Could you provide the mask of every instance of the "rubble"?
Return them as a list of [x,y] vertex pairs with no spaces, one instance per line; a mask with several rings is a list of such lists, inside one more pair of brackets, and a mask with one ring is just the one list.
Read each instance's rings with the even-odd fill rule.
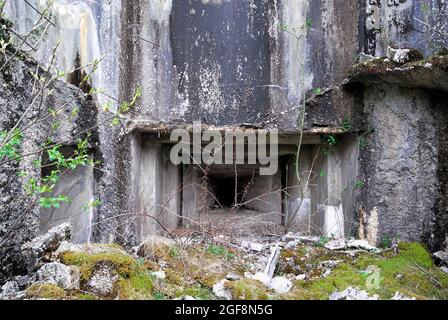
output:
[[160,271],[156,272],[151,272],[151,275],[160,280],[162,280],[166,279],[166,275],[164,271]]
[[439,266],[443,266],[448,267],[448,250],[443,250],[445,251],[439,251],[434,253],[433,256],[435,263]]
[[330,296],[328,300],[379,300],[379,296],[377,295],[369,296],[368,292],[367,292],[358,288],[354,288],[350,287],[340,292],[338,291],[333,292]]
[[273,290],[278,294],[284,294],[290,291],[293,286],[293,284],[290,280],[285,277],[274,277],[268,284],[268,288]]
[[214,293],[216,297],[227,300],[232,300],[232,296],[230,291],[227,289],[225,285],[228,281],[229,280],[224,279],[214,285],[213,288],[213,293]]
[[41,236],[37,237],[31,241],[27,243],[23,244],[21,248],[22,254],[25,258],[26,263],[28,271],[30,272],[41,266],[42,264],[51,259],[51,254],[58,249],[61,243],[66,240],[70,240],[71,232],[71,227],[69,223],[64,223],[51,229],[45,234]]
[[409,297],[397,291],[393,297],[392,296],[391,300],[417,300],[413,297]]

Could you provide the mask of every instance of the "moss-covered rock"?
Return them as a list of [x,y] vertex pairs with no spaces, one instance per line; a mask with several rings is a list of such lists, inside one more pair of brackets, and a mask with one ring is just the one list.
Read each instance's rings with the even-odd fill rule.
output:
[[268,291],[266,287],[260,282],[256,280],[248,279],[243,279],[236,281],[229,281],[225,283],[225,287],[230,290],[230,291],[234,300],[267,300],[269,296],[268,295]]
[[30,286],[30,287],[26,289],[26,296],[31,299],[39,299],[58,300],[65,299],[67,296],[66,292],[61,288],[55,285],[51,284],[44,283],[42,284],[34,284]]

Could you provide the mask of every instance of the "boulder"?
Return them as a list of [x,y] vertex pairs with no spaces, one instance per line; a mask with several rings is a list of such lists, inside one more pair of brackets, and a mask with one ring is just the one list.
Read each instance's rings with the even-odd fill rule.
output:
[[44,265],[37,271],[36,276],[37,282],[42,283],[47,283],[51,284],[56,285],[64,289],[68,289],[72,287],[72,282],[71,271],[70,267],[58,262],[52,262]]
[[1,287],[0,294],[0,299],[9,299],[11,296],[11,298],[16,295],[19,291],[19,287],[16,281],[8,281]]
[[71,227],[69,223],[64,223],[60,225],[53,228],[43,235],[35,238],[29,242],[22,245],[21,250],[23,257],[24,257],[26,266],[29,272],[31,272],[35,270],[41,266],[46,262],[50,261],[52,253],[57,250],[62,242],[70,239],[71,233]]

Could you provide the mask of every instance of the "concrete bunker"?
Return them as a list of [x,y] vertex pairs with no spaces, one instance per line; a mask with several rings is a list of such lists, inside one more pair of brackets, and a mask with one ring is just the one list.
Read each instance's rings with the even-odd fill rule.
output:
[[174,165],[170,159],[170,151],[174,144],[169,141],[169,132],[143,131],[135,133],[134,154],[134,178],[139,191],[139,237],[143,238],[153,234],[170,232],[178,228],[198,230],[217,230],[235,235],[282,233],[286,230],[297,231],[308,234],[337,237],[347,236],[351,231],[355,209],[353,204],[357,175],[358,139],[354,136],[342,134],[338,136],[338,146],[330,149],[323,142],[322,136],[315,134],[306,135],[303,140],[298,167],[296,171],[296,155],[299,136],[294,133],[281,134],[279,144],[279,157],[278,170],[274,175],[259,175],[260,164],[214,164],[208,165],[186,164]]

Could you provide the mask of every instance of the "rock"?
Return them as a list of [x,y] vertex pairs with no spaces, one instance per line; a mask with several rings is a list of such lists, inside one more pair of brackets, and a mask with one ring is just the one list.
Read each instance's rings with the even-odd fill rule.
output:
[[8,298],[13,296],[19,292],[19,286],[16,281],[8,281],[1,287],[0,294],[0,299],[8,299]]
[[230,291],[225,286],[225,284],[229,281],[225,279],[222,280],[214,285],[213,288],[213,293],[214,293],[216,297],[227,300],[232,300],[232,295]]
[[344,239],[335,239],[337,240],[332,240],[326,243],[324,247],[330,250],[342,250],[346,248],[346,243]]
[[108,298],[112,298],[116,296],[118,290],[117,285],[118,276],[112,265],[105,263],[99,263],[94,271],[90,280],[86,283],[85,290],[86,290],[95,294],[102,297]]
[[26,265],[29,272],[33,271],[39,267],[44,263],[50,260],[51,254],[58,249],[61,243],[65,240],[69,240],[71,235],[71,227],[69,223],[64,223],[60,225],[55,227],[50,230],[45,234],[36,238],[29,242],[22,245],[21,250],[23,256],[24,256]]
[[75,266],[70,266],[71,285],[69,288],[70,289],[80,290],[81,275],[79,267]]
[[391,300],[417,300],[413,297],[409,297],[404,295],[397,291],[393,297],[392,296]]
[[359,61],[360,63],[364,63],[375,59],[375,57],[371,55],[366,54],[361,52],[359,56]]
[[347,242],[347,247],[353,249],[360,249],[368,251],[373,253],[377,253],[381,251],[381,250],[371,245],[365,240],[358,240],[352,239]]
[[194,297],[190,296],[182,296],[184,297],[180,297],[173,300],[181,300],[188,301],[192,301],[196,300]]
[[225,278],[230,281],[235,281],[240,280],[241,277],[239,275],[232,273],[228,273],[230,274],[227,274]]
[[287,242],[284,248],[288,250],[290,250],[294,249],[301,243],[300,240],[295,240]]
[[396,49],[389,46],[388,46],[386,54],[387,57],[394,62],[402,64],[423,59],[423,57],[421,53],[414,49]]
[[448,250],[444,250],[446,251],[439,251],[433,254],[434,262],[435,260],[436,265],[448,267]]
[[163,258],[167,255],[169,251],[176,243],[172,240],[164,237],[158,236],[150,236],[147,240],[140,244],[137,251],[137,255],[148,260],[157,262],[159,259]]
[[293,285],[293,283],[288,279],[284,277],[275,277],[268,283],[268,288],[273,290],[278,294],[284,294],[290,291]]
[[295,278],[295,280],[301,281],[306,279],[307,276],[304,274],[300,274],[302,275],[297,275]]
[[27,275],[23,276],[20,276],[20,275],[13,278],[13,281],[15,281],[19,287],[20,290],[24,290],[29,286],[31,281],[31,277]]
[[48,263],[44,265],[38,270],[36,274],[36,278],[39,283],[47,283],[51,284],[56,285],[64,289],[68,289],[72,286],[71,275],[71,269],[67,266],[58,262],[51,262],[53,263]]
[[156,272],[151,272],[151,275],[160,280],[162,280],[166,279],[166,275],[164,271],[160,271]]
[[303,243],[314,244],[314,245],[320,242],[320,237],[314,236],[301,236],[297,238]]
[[447,274],[448,274],[448,267],[443,266],[439,268],[441,269],[441,271]]
[[272,278],[267,275],[266,273],[262,272],[257,272],[256,274],[252,276],[252,277],[253,280],[257,280],[264,284],[265,286],[269,286],[268,285]]
[[260,243],[253,242],[245,240],[243,240],[241,244],[242,247],[246,249],[253,250],[251,251],[259,252],[263,251],[264,247],[264,245]]
[[330,295],[329,300],[378,300],[379,296],[377,295],[369,296],[368,292],[361,290],[357,288],[348,287],[348,288],[341,292],[337,291],[334,292]]

